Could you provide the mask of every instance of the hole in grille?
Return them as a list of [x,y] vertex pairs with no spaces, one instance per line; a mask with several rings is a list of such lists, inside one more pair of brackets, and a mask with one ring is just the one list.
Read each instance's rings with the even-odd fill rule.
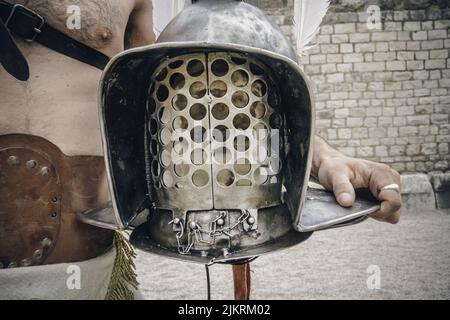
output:
[[264,168],[261,167],[256,170],[255,169],[254,178],[255,183],[260,185],[263,184],[267,182],[268,178],[267,172],[265,168]]
[[176,141],[175,141],[173,145],[173,149],[178,155],[182,155],[186,153],[188,151],[189,147],[189,143],[185,138],[181,138],[181,137]]
[[150,115],[154,113],[156,110],[156,103],[154,99],[150,97],[148,101],[147,108],[147,110]]
[[163,85],[160,85],[157,92],[157,97],[160,102],[164,102],[168,98],[169,94],[169,91],[167,87]]
[[250,112],[253,117],[257,119],[261,119],[265,116],[266,112],[266,107],[264,103],[260,101],[258,101],[253,103],[250,109]]
[[187,99],[184,95],[180,94],[178,94],[173,98],[172,103],[172,105],[175,110],[180,111],[184,110],[186,108],[187,104]]
[[237,87],[244,87],[248,84],[249,80],[249,76],[248,75],[245,71],[241,70],[236,70],[232,75],[231,79],[233,84]]
[[156,121],[157,120],[152,119],[150,120],[149,129],[151,134],[154,135],[156,134],[158,129],[158,125]]
[[180,73],[176,73],[172,75],[170,79],[170,84],[173,90],[178,90],[182,89],[185,85],[185,77]]
[[244,65],[247,61],[246,59],[238,57],[233,57],[232,56],[231,61],[237,65]]
[[218,147],[214,152],[214,157],[217,163],[220,164],[228,164],[231,160],[232,154],[230,150],[229,150],[225,147]]
[[205,72],[205,68],[203,63],[199,60],[195,59],[188,63],[187,70],[188,74],[193,77],[198,77],[201,75]]
[[225,96],[227,92],[227,85],[222,81],[218,80],[216,81],[215,81],[211,84],[210,89],[212,95],[217,98],[220,98]]
[[264,82],[260,80],[256,80],[252,85],[252,92],[255,96],[260,97],[262,97],[266,95],[267,91],[267,87],[265,83]]
[[239,174],[239,175],[244,176],[250,173],[252,166],[250,163],[251,162],[247,159],[243,158],[244,159],[238,159],[235,164],[234,167],[234,171]]
[[250,139],[246,136],[242,135],[238,135],[234,140],[234,147],[236,151],[240,152],[244,152],[248,150],[250,146]]
[[183,60],[178,60],[171,62],[169,65],[170,68],[172,69],[176,69],[182,66],[184,62]]
[[191,107],[190,111],[190,115],[194,120],[199,121],[205,118],[207,111],[205,106],[201,104],[195,104]]
[[248,94],[244,91],[238,91],[234,93],[232,97],[232,104],[238,108],[243,108],[247,106],[249,102],[249,98]]
[[262,164],[263,163],[267,160],[268,156],[268,149],[263,146],[258,146],[258,147],[254,149],[253,156],[253,157],[257,162]]
[[234,182],[235,178],[234,173],[227,169],[222,169],[217,175],[217,181],[220,185],[224,187],[228,187],[232,185]]
[[164,107],[163,106],[160,110],[159,115],[159,119],[161,123],[166,124],[170,121],[172,116],[171,115],[171,111]]
[[229,69],[229,67],[226,61],[222,59],[217,59],[219,60],[214,61],[211,66],[211,69],[214,75],[218,77],[222,77],[226,75],[228,73]]
[[202,143],[206,141],[207,137],[207,132],[205,128],[201,126],[196,126],[191,130],[190,135],[193,142],[198,143]]
[[176,130],[185,130],[187,129],[189,125],[188,121],[185,117],[181,116],[177,117],[176,117],[173,122],[173,128]]
[[260,67],[257,65],[253,63],[250,63],[250,69],[253,74],[257,76],[262,76],[264,74],[264,70]]
[[190,93],[192,97],[196,99],[200,99],[204,97],[206,94],[206,86],[204,83],[200,82],[194,82],[191,86],[189,90]]
[[209,182],[209,175],[206,171],[202,170],[196,170],[192,176],[192,181],[195,186],[200,188],[206,186]]
[[191,160],[192,164],[199,166],[205,164],[207,157],[207,156],[204,150],[202,149],[196,148],[198,149],[194,149],[191,154]]
[[253,133],[254,137],[258,140],[262,140],[268,137],[268,130],[266,125],[263,123],[259,123],[255,125],[253,129]]
[[181,177],[181,178],[186,176],[189,174],[190,170],[190,165],[188,164],[179,164],[174,166],[174,170],[177,176]]
[[227,105],[223,103],[219,103],[215,105],[214,106],[212,109],[212,114],[215,119],[220,120],[225,120],[228,116],[230,112],[229,113],[229,109]]
[[234,117],[233,122],[234,127],[239,130],[246,130],[249,128],[250,124],[250,119],[246,114],[240,113]]
[[171,188],[173,186],[174,180],[172,175],[169,171],[165,171],[162,176],[162,183],[165,188]]
[[170,152],[166,149],[167,150],[163,150],[161,153],[160,159],[161,163],[164,167],[168,167],[171,163],[171,156]]
[[283,119],[281,115],[276,113],[274,113],[270,118],[270,126],[274,129],[281,129],[283,124]]
[[215,128],[214,129],[212,135],[213,135],[213,139],[217,141],[218,142],[226,142],[230,136],[230,132],[227,127],[223,125],[220,125]]
[[151,143],[151,147],[150,149],[152,154],[155,156],[158,154],[159,150],[159,145],[157,141],[156,140],[152,140]]
[[166,128],[163,128],[160,133],[160,140],[163,145],[166,145],[170,143],[171,139],[171,135],[172,135],[170,130]]
[[165,79],[168,73],[167,68],[163,68],[157,76],[156,79],[157,80],[161,82],[162,81]]
[[236,182],[236,186],[241,187],[248,187],[252,186],[252,181],[247,179],[242,179]]

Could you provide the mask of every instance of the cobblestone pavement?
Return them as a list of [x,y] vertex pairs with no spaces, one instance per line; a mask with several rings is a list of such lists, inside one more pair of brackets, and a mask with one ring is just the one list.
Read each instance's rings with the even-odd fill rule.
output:
[[[339,229],[317,232],[306,242],[288,250],[261,257],[252,263],[253,275],[253,299],[450,299],[450,210],[448,211],[437,211],[411,215],[404,214],[402,221],[394,226],[370,220],[358,225]],[[138,252],[137,266],[142,293],[146,299],[206,299],[206,282],[204,266],[176,261],[157,256]],[[216,265],[211,268],[212,299],[233,299],[233,290],[230,266]],[[371,265],[379,266],[381,274],[381,287],[377,290],[367,289],[368,269]]]

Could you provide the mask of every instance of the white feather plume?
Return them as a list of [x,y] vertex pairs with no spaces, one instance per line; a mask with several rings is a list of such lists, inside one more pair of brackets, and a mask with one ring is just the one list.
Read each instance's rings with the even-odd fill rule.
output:
[[165,27],[169,24],[171,20],[187,6],[191,4],[191,0],[152,0],[153,8],[153,27],[156,37],[158,37]]
[[313,39],[319,30],[320,25],[329,8],[330,0],[294,0],[294,13],[295,33],[297,44],[297,50],[298,54],[303,54],[312,47],[308,45]]

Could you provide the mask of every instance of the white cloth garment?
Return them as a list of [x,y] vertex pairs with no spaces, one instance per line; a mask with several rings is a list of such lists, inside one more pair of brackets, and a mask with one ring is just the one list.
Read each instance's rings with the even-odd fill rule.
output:
[[109,286],[117,250],[114,247],[103,255],[90,260],[74,263],[70,263],[28,267],[5,269],[0,269],[0,300],[104,300]]
[[157,38],[158,38],[160,34],[173,18],[184,9],[187,5],[191,4],[191,0],[153,0],[153,22],[154,32]]

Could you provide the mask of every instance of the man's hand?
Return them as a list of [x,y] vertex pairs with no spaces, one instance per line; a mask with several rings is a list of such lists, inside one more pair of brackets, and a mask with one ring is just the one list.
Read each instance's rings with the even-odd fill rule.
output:
[[381,201],[381,209],[371,216],[377,220],[396,224],[399,220],[400,216],[401,200],[400,192],[393,190],[382,190],[383,187],[392,184],[396,184],[401,185],[400,174],[386,165],[364,160],[352,158],[346,156],[331,148],[325,141],[316,136],[314,148],[312,175],[326,188],[333,191],[339,204],[345,207],[351,206],[355,200],[355,189],[362,188],[369,188],[373,195]]

